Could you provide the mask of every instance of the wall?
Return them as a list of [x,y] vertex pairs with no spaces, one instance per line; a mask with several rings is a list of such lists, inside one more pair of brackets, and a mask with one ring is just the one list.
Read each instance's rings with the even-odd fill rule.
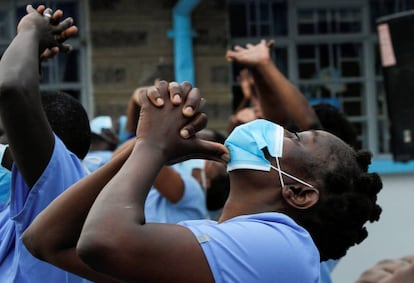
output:
[[333,273],[333,283],[350,283],[355,282],[361,272],[375,264],[378,261],[387,258],[394,258],[414,253],[414,185],[414,173],[409,174],[403,174],[381,175],[384,187],[379,196],[379,203],[383,209],[380,221],[367,226],[369,234],[368,238],[361,244],[351,248],[346,256],[342,259]]
[[[95,115],[108,114],[116,116],[124,113],[128,99],[136,87],[144,85],[152,84],[155,78],[174,80],[173,67],[173,41],[166,35],[172,27],[172,9],[177,1],[167,0],[142,0],[138,1],[130,0],[122,0],[104,1],[92,0],[90,4],[90,34],[92,46],[92,71],[94,95]],[[230,112],[231,99],[229,81],[230,64],[224,60],[224,56],[227,46],[227,12],[223,1],[201,1],[194,11],[192,17],[193,28],[196,33],[194,40],[194,52],[195,78],[196,86],[200,88],[207,101],[206,111],[209,116],[209,126],[218,129],[225,129]]]

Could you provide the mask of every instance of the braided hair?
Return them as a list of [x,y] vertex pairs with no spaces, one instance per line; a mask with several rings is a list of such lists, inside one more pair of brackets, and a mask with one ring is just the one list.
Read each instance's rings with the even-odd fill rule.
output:
[[[300,214],[298,223],[308,230],[312,237],[320,253],[320,260],[323,261],[330,259],[338,259],[345,255],[348,249],[352,246],[360,243],[368,236],[368,232],[364,226],[367,221],[371,222],[378,221],[382,210],[380,206],[376,203],[378,194],[382,187],[382,183],[379,175],[375,173],[368,173],[368,165],[370,164],[372,155],[371,152],[365,150],[355,151],[349,147],[340,147],[332,144],[330,158],[334,159],[331,168],[319,170],[322,175],[322,188],[319,200],[316,204],[305,212]],[[313,164],[314,168],[318,165]]]

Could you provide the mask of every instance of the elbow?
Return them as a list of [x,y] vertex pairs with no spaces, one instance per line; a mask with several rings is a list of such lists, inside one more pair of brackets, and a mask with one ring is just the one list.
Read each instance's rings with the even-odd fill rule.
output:
[[42,238],[40,233],[36,233],[29,228],[23,233],[22,237],[22,241],[27,250],[35,257],[41,260],[46,261],[47,261],[47,254],[51,254],[50,253],[47,249],[47,248],[43,243],[45,242]]
[[110,264],[110,260],[114,255],[116,251],[116,247],[111,244],[111,238],[105,236],[101,233],[95,232],[86,232],[86,231],[81,234],[76,247],[76,253],[79,258],[86,264],[96,271],[105,270]]
[[24,232],[21,239],[24,245],[29,252],[33,256],[38,259],[52,264],[55,264],[57,258],[65,251],[69,249],[71,245],[61,239],[59,231],[51,229],[45,230],[42,228],[35,227],[32,223]]
[[17,81],[18,80],[4,78],[0,78],[0,100],[1,104],[6,104],[5,107],[7,107],[7,102],[11,100],[14,100],[17,94],[21,94],[25,93],[25,90],[21,82]]
[[7,98],[8,96],[8,94],[12,93],[15,89],[14,84],[11,82],[5,80],[0,79],[0,98],[2,102],[6,96]]

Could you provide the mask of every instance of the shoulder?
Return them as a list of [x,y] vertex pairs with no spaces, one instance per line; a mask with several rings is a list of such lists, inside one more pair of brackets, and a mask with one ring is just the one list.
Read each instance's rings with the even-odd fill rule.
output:
[[[237,217],[221,223],[210,221],[187,221],[181,224],[191,230],[199,242],[211,266],[215,266],[212,271],[215,278],[222,278],[224,283],[231,279],[228,275],[235,276],[237,282],[259,282],[257,278],[260,277],[260,282],[269,282],[270,278],[277,278],[289,269],[289,277],[288,282],[306,282],[315,281],[319,276],[319,254],[309,234],[305,231],[295,229],[297,225],[287,220],[285,216],[274,213],[264,213]],[[242,267],[237,259],[244,259]],[[301,272],[292,272],[292,266]]]

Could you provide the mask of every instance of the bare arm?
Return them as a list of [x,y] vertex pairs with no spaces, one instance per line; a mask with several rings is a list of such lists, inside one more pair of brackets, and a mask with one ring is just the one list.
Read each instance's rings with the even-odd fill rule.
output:
[[239,105],[236,109],[235,112],[236,112],[244,108],[249,107],[251,103],[255,103],[257,99],[257,95],[255,92],[254,81],[250,72],[247,68],[245,68],[241,70],[237,79],[240,84],[241,89],[243,94],[243,98]]
[[176,170],[169,166],[163,166],[156,178],[154,182],[154,186],[162,196],[166,198],[170,203],[175,203],[179,202],[182,198],[184,194],[185,185],[180,175]]
[[58,46],[57,38],[62,37],[62,41],[76,33],[77,28],[73,25],[73,21],[69,18],[56,25],[52,25],[48,17],[42,16],[39,12],[28,6],[28,13],[19,24],[17,34],[6,50],[0,62],[0,114],[9,143],[10,150],[15,162],[29,186],[33,185],[42,173],[47,165],[53,150],[54,142],[53,134],[42,108],[39,90],[39,59],[44,50],[50,50]]
[[233,50],[229,50],[226,54],[227,59],[250,67],[254,78],[255,85],[258,91],[260,105],[265,118],[285,126],[286,126],[291,118],[301,130],[313,128],[320,128],[320,123],[318,118],[304,96],[299,91],[276,67],[271,58],[269,49],[273,42],[267,43],[263,39],[259,44],[255,45],[249,44],[245,48],[238,46]]
[[[154,186],[162,196],[166,198],[170,203],[176,203],[181,200],[181,199],[184,194],[184,183],[179,173],[174,169],[169,166],[163,166],[156,178],[154,182]],[[135,139],[130,139],[124,143],[121,147],[114,152],[114,156],[118,155],[118,151],[128,147],[131,152],[135,144]],[[142,167],[146,166],[145,164],[141,164]]]

